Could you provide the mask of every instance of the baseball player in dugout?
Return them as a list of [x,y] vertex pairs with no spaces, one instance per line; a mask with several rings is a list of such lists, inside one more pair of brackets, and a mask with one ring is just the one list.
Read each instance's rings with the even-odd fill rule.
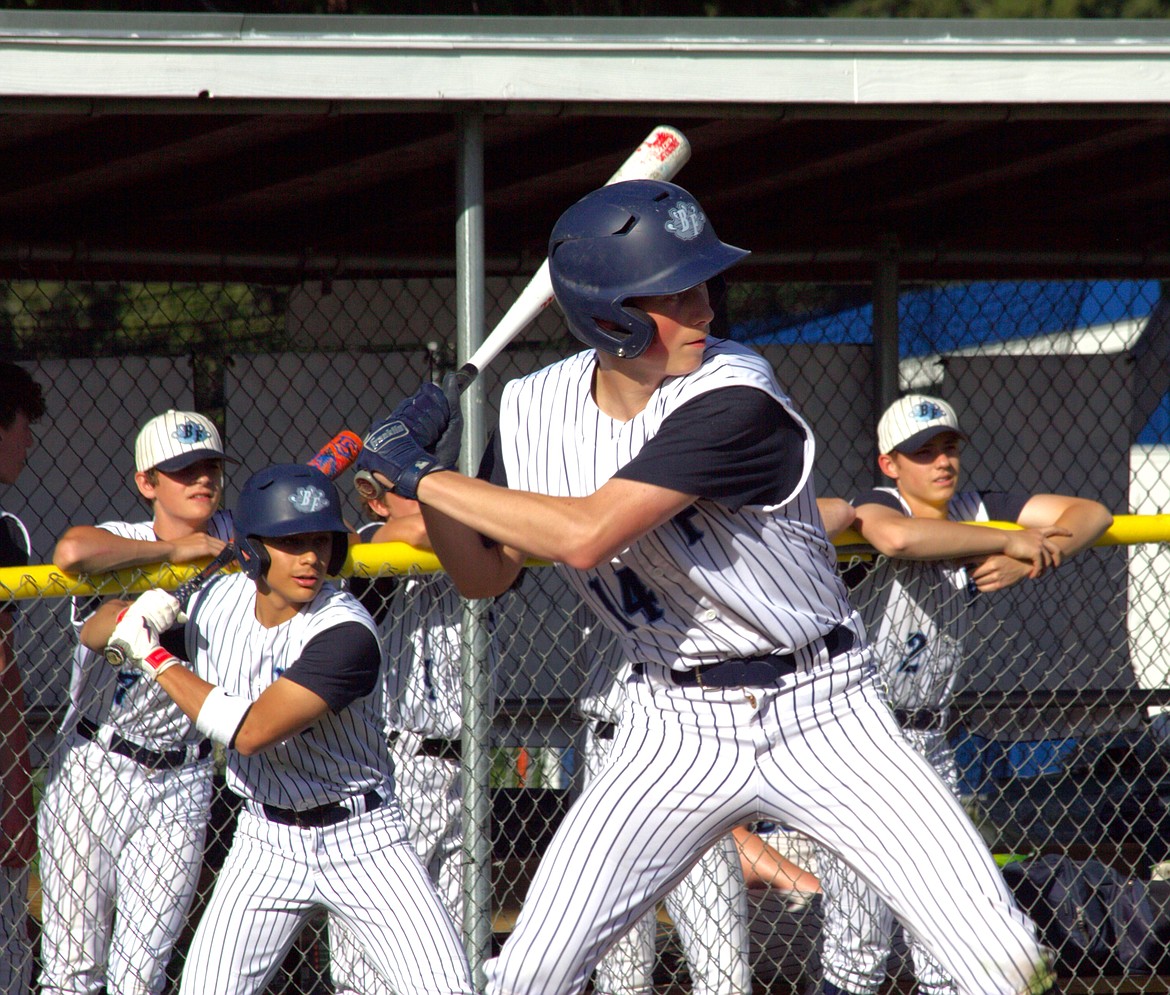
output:
[[122,615],[117,603],[101,607],[86,623],[81,636],[88,647],[117,646],[152,686],[171,697],[202,735],[227,748],[227,786],[244,800],[233,840],[184,962],[180,991],[189,995],[240,995],[262,991],[310,917],[320,908],[344,924],[394,991],[422,995],[472,995],[470,970],[454,925],[409,841],[403,816],[393,795],[390,757],[373,692],[384,659],[373,619],[356,598],[329,582],[346,560],[350,535],[334,483],[319,470],[302,464],[276,464],[253,475],[243,486],[234,513],[234,536],[241,572],[216,575],[194,595],[186,612],[166,590],[149,590]]
[[[958,796],[959,774],[947,736],[948,714],[965,659],[978,650],[970,645],[972,597],[1043,577],[1092,544],[1113,523],[1110,512],[1096,501],[1062,495],[960,490],[961,452],[966,439],[954,409],[940,398],[910,394],[893,403],[880,418],[877,431],[879,468],[891,483],[857,495],[854,527],[883,557],[854,592],[874,644],[882,686],[906,741],[930,763],[950,790]],[[894,915],[887,903],[837,856],[822,851],[817,862],[825,896],[822,958],[825,994],[876,995],[885,980]],[[919,991],[932,995],[955,992],[953,976],[916,937],[910,944]],[[1002,530],[963,524],[978,521],[1016,522],[1022,530]]]
[[588,348],[504,387],[498,431],[477,479],[454,472],[461,429],[455,378],[423,387],[371,430],[358,463],[421,504],[433,546],[457,586],[469,598],[505,591],[529,555],[561,563],[579,595],[623,643],[626,692],[609,762],[570,809],[540,863],[513,933],[486,969],[489,995],[576,995],[608,947],[680,881],[703,852],[738,825],[766,818],[804,832],[856,868],[969,995],[1045,992],[1054,979],[1034,926],[1017,908],[979,836],[949,789],[907,744],[880,692],[860,617],[851,609],[817,505],[812,480],[814,437],[757,352],[708,334],[721,274],[748,254],[720,240],[696,199],[679,186],[659,181],[626,181],[600,188],[570,207],[553,226],[548,252],[555,295],[569,328]]
[[[395,793],[404,814],[410,840],[458,928],[462,929],[464,867],[460,738],[462,730],[461,635],[461,599],[444,573],[380,579],[364,583],[352,579],[349,586],[376,619],[386,658],[379,689],[384,728],[394,765]],[[431,549],[418,503],[384,491],[361,502],[371,520],[358,530],[363,542],[404,542],[418,549]],[[353,935],[338,922],[330,923],[330,967],[336,994],[390,995],[391,990],[363,955]]]
[[[42,991],[49,993],[159,993],[165,984],[167,963],[194,896],[201,868],[212,787],[211,744],[171,700],[131,666],[116,670],[79,642],[73,656],[69,701],[38,812],[42,889]],[[152,511],[147,520],[72,526],[60,537],[52,557],[56,567],[71,573],[94,573],[160,562],[185,563],[217,554],[231,536],[231,516],[221,510],[225,456],[219,432],[209,419],[195,412],[169,410],[150,419],[136,436],[134,487]],[[97,605],[95,599],[76,599],[72,622],[77,632]]]
[[[26,722],[22,676],[18,665],[21,640],[21,613],[19,603],[8,600],[0,590],[0,995],[23,995],[30,990],[33,956],[28,933],[28,900],[29,866],[36,849],[32,780],[28,750],[29,731]],[[46,414],[41,386],[26,370],[16,364],[0,361],[0,487],[15,485],[35,441],[30,427]],[[30,561],[31,549],[28,533],[20,519],[0,508],[0,567],[26,566]]]

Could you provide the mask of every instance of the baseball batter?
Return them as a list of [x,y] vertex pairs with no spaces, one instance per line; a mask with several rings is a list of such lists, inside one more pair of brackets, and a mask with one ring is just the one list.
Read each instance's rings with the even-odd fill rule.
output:
[[[0,994],[21,995],[29,990],[34,955],[28,939],[28,899],[29,865],[36,851],[33,795],[23,683],[18,657],[22,633],[20,604],[7,600],[0,590]],[[15,485],[35,441],[30,426],[44,416],[45,406],[41,386],[28,372],[16,364],[0,361],[0,486]],[[20,519],[0,508],[0,566],[23,566],[29,564],[31,546],[28,533]]]
[[[404,814],[410,839],[459,930],[463,920],[463,837],[460,738],[462,730],[462,689],[460,669],[460,637],[461,599],[445,574],[410,576],[385,593],[379,580],[373,582],[368,596],[358,594],[378,623],[387,661],[379,688],[387,737],[394,765],[395,792]],[[359,537],[366,542],[405,542],[419,549],[431,549],[419,506],[388,491],[363,502],[376,520],[359,529]],[[330,966],[337,994],[391,995],[386,982],[376,974],[351,933],[337,922],[330,925]]]
[[[193,899],[201,868],[212,787],[211,744],[168,697],[132,667],[117,671],[79,642],[74,653],[68,706],[38,812],[42,890],[42,990],[57,993],[159,993],[166,982],[166,966]],[[224,450],[215,424],[198,413],[170,410],[147,421],[135,440],[136,491],[153,509],[151,520],[70,527],[54,550],[54,564],[67,572],[98,572],[162,561],[181,563],[219,553],[231,535],[231,516],[217,510],[222,497]],[[73,605],[73,628],[79,630],[96,605],[80,598]]]
[[815,501],[812,482],[813,438],[760,355],[736,343],[712,339],[708,283],[747,254],[719,240],[699,204],[683,188],[656,181],[628,181],[596,190],[561,215],[550,238],[550,269],[556,297],[571,331],[591,348],[505,386],[489,482],[450,471],[460,424],[446,391],[427,384],[370,432],[358,465],[383,475],[403,495],[420,499],[434,547],[455,583],[469,598],[497,594],[510,584],[529,554],[563,564],[578,593],[621,640],[630,669],[610,762],[567,813],[539,866],[513,934],[487,969],[488,993],[579,993],[605,950],[681,880],[701,853],[739,824],[770,817],[809,834],[856,867],[969,995],[1044,992],[1052,977],[1033,925],[1018,910],[978,836],[949,790],[901,736],[877,688],[861,621],[849,605]]
[[[86,624],[82,637],[91,649],[112,641],[214,741],[228,747],[227,785],[244,800],[233,842],[185,959],[180,991],[194,995],[261,992],[310,916],[319,908],[344,924],[396,992],[471,995],[470,971],[452,923],[407,838],[402,815],[393,796],[387,745],[371,697],[383,659],[373,620],[356,599],[326,581],[345,563],[349,538],[336,488],[322,472],[304,465],[278,464],[253,475],[245,484],[236,507],[234,536],[242,573],[217,576],[192,599],[188,620],[181,616],[175,598],[157,589],[142,596],[115,627],[115,613],[104,608]],[[187,667],[160,644],[159,635],[182,620]]]
[[[966,657],[972,654],[970,606],[979,592],[998,590],[1045,574],[1094,542],[1113,522],[1108,510],[1095,501],[1061,495],[960,491],[960,453],[965,437],[954,409],[942,399],[916,394],[898,399],[883,414],[878,425],[879,467],[895,486],[867,490],[856,498],[855,527],[884,557],[854,593],[873,639],[882,684],[904,737],[934,768],[957,797],[958,771],[947,737],[948,714]],[[876,995],[884,982],[894,916],[881,898],[833,854],[821,853],[819,867],[825,897],[822,960],[825,992]],[[948,973],[915,942],[910,943],[919,990],[932,995],[955,991]],[[1018,522],[1023,531],[986,529],[960,523],[988,520]]]

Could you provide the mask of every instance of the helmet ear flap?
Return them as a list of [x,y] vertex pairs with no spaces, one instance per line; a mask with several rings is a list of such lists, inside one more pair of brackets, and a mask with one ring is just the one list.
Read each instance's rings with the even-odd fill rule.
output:
[[721,274],[717,274],[706,281],[709,305],[712,309],[716,309],[722,302],[726,295],[727,291],[727,279]]
[[266,575],[271,563],[270,557],[262,542],[250,536],[237,537],[237,559],[243,572],[253,580],[257,580]]
[[328,574],[334,576],[339,574],[348,556],[349,546],[348,536],[340,533],[333,533],[333,544],[330,559],[326,569]]

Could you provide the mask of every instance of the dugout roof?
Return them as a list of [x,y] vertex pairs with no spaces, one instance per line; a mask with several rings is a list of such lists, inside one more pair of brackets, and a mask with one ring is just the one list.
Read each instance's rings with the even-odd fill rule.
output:
[[761,278],[869,281],[879,260],[897,256],[901,277],[1165,276],[1170,268],[1170,27],[1159,21],[992,21],[362,17],[255,17],[219,14],[98,14],[0,11],[0,269],[6,275],[222,277],[224,263],[258,276],[451,272],[455,259],[460,114],[482,115],[486,271],[528,274],[543,257],[548,229],[568,202],[605,179],[655,124],[672,123],[688,134],[695,152],[678,180],[702,199],[724,239],[753,249],[749,271]]

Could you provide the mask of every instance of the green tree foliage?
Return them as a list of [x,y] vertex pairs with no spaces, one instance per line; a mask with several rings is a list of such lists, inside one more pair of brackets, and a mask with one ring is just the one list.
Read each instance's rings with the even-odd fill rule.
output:
[[71,283],[56,281],[17,281],[10,283],[0,316],[0,341],[6,345],[5,354],[26,359],[135,355],[141,354],[222,356],[235,352],[267,351],[285,348],[285,290],[238,283],[217,284],[123,283]]

